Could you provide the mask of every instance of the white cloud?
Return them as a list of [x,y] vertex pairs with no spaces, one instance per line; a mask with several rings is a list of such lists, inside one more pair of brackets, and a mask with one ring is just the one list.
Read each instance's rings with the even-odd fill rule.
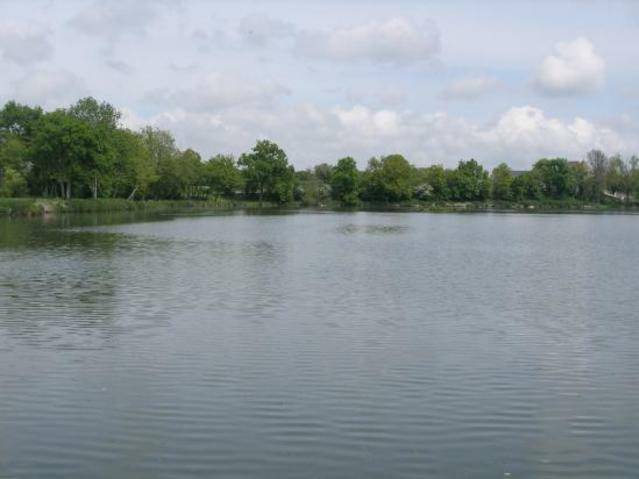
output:
[[478,138],[488,147],[499,153],[511,152],[513,157],[536,158],[548,156],[568,157],[574,159],[580,159],[585,152],[593,148],[598,148],[610,152],[622,151],[630,146],[629,141],[624,141],[618,133],[609,127],[595,124],[585,119],[577,117],[570,122],[565,122],[555,118],[546,117],[542,110],[529,106],[512,108],[502,115],[494,126],[478,133]]
[[83,80],[71,72],[62,70],[38,70],[30,72],[17,82],[15,86],[14,98],[23,103],[39,105],[49,109],[61,107],[65,107],[89,93]]
[[395,111],[386,110],[372,111],[365,107],[357,105],[350,109],[335,108],[331,111],[337,118],[341,126],[366,137],[375,136],[391,136],[397,134],[398,130],[398,115]]
[[551,95],[574,95],[588,93],[598,90],[603,85],[605,78],[605,62],[595,51],[591,42],[585,38],[581,37],[571,42],[560,42],[555,47],[555,53],[546,57],[539,68],[535,81],[537,88],[544,93]]
[[0,24],[0,56],[9,61],[22,66],[47,60],[53,55],[54,49],[44,32],[38,31],[32,28],[14,24]]
[[478,98],[481,96],[497,89],[499,82],[495,77],[487,76],[479,76],[461,79],[454,81],[442,91],[442,97],[449,100],[473,100]]
[[[370,156],[397,152],[405,154],[410,161],[422,166],[439,162],[452,167],[462,158],[475,158],[489,168],[503,161],[517,169],[528,169],[534,161],[542,157],[565,157],[578,160],[591,148],[599,148],[609,152],[632,152],[639,144],[632,132],[623,132],[579,117],[566,121],[546,116],[540,109],[530,106],[515,107],[505,112],[494,122],[483,124],[442,113],[420,114],[407,111],[375,110],[363,106],[324,108],[309,104],[265,109],[251,107],[230,109],[214,113],[176,108],[148,119],[151,124],[174,131],[180,145],[194,147],[206,155],[222,152],[238,154],[249,149],[258,138],[270,138],[280,144],[287,152],[297,168],[304,168],[323,161],[331,162],[345,155],[353,155],[363,167]],[[136,124],[141,124],[143,120],[137,119]]]
[[155,91],[148,95],[147,99],[154,103],[176,108],[181,108],[191,111],[205,112],[237,106],[254,106],[267,107],[272,106],[277,99],[290,93],[288,88],[276,82],[262,81],[256,81],[226,73],[222,74],[215,72],[205,76],[192,86],[172,91]]
[[396,17],[382,22],[376,21],[350,27],[335,29],[329,32],[311,31],[301,31],[297,37],[297,51],[303,55],[345,62],[356,61],[365,61],[397,64],[417,62],[431,60],[440,51],[440,34],[435,24],[429,20],[417,23],[402,17]]

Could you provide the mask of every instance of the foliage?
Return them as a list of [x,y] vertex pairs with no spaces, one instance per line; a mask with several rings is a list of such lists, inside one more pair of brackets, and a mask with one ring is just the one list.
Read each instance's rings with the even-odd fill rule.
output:
[[542,195],[547,198],[560,199],[575,195],[576,183],[573,171],[569,166],[567,160],[559,158],[553,159],[542,159],[537,161],[533,168],[533,173],[539,180]]
[[256,195],[261,203],[265,198],[282,204],[292,200],[295,183],[294,168],[290,166],[285,152],[275,143],[268,140],[259,140],[250,152],[242,155],[238,162],[242,168],[246,183],[246,190],[249,195]]
[[526,172],[514,178],[511,184],[512,194],[512,198],[517,201],[532,200],[538,200],[542,199],[542,193],[541,184],[536,173],[532,172]]
[[489,198],[490,190],[490,181],[488,173],[473,159],[466,161],[460,161],[457,168],[449,176],[448,186],[451,192],[451,199],[459,201],[483,201]]
[[358,203],[358,199],[360,184],[359,174],[355,160],[350,157],[346,157],[339,160],[330,177],[331,193],[333,198],[346,206],[353,206]]
[[491,185],[491,190],[492,198],[496,200],[507,201],[511,200],[513,196],[512,185],[513,180],[512,171],[504,162],[493,169],[491,177],[492,184]]
[[204,164],[202,181],[210,190],[213,194],[230,197],[235,195],[237,191],[242,189],[244,185],[244,180],[233,156],[220,154],[211,158]]
[[402,155],[394,154],[377,159],[373,157],[369,162],[368,166],[363,176],[363,195],[368,201],[389,202],[397,202],[411,199],[415,176],[415,169]]
[[44,114],[38,122],[31,146],[31,158],[33,162],[34,175],[46,192],[54,191],[58,185],[61,197],[70,198],[72,193],[72,187],[84,179],[84,172],[98,168],[98,159],[100,152],[98,137],[90,125],[74,116],[63,110],[57,110],[52,112]]
[[[452,170],[438,164],[417,169],[399,153],[371,159],[365,171],[358,171],[356,161],[350,157],[341,158],[334,166],[325,162],[307,170],[295,172],[282,148],[272,141],[261,140],[248,152],[241,155],[237,161],[231,155],[217,155],[204,162],[196,151],[189,149],[181,150],[170,132],[148,126],[136,133],[121,126],[121,113],[110,104],[87,96],[65,109],[46,112],[39,108],[8,101],[0,110],[0,197],[39,196],[50,202],[56,197],[65,199],[63,204],[94,208],[82,200],[91,197],[107,208],[119,208],[127,199],[184,201],[244,197],[281,204],[296,200],[306,205],[323,205],[331,199],[343,205],[355,205],[362,201],[391,203],[421,202],[444,208],[447,202],[463,202],[472,207],[484,207],[487,199],[524,204],[572,205],[588,202],[603,207],[622,203],[636,204],[639,196],[639,157],[623,158],[619,155],[609,157],[600,150],[589,151],[582,162],[570,162],[562,158],[539,159],[529,172],[514,172],[505,164],[498,165],[490,174],[475,160],[462,161]],[[38,205],[16,201],[9,204],[25,211],[36,211]]]

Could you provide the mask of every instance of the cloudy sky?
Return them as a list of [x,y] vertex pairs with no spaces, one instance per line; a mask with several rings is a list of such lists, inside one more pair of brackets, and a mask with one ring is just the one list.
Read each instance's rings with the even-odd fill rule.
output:
[[283,146],[298,169],[351,154],[363,167],[370,156],[400,152],[417,165],[440,163],[452,166],[460,159],[473,157],[490,167],[504,160],[515,168],[524,168],[541,156],[559,156],[580,160],[590,148],[601,148],[610,153],[639,154],[639,1],[562,1],[505,2],[388,0],[316,1],[104,1],[0,0],[0,103],[13,99],[49,109],[67,105],[86,94],[111,102],[123,111],[125,124],[133,129],[149,124],[173,131],[181,148],[194,147],[206,157],[216,153],[240,153],[250,148],[257,138],[270,138]]

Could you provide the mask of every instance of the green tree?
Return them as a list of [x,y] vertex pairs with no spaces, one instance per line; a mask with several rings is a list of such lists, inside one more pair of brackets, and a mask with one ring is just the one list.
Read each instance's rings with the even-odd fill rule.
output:
[[630,178],[629,182],[631,195],[636,199],[639,194],[639,156],[634,155],[629,159],[630,170],[629,174]]
[[33,135],[35,126],[44,113],[40,107],[31,107],[11,101],[6,103],[0,112],[0,142],[5,134],[11,134],[16,135],[27,142]]
[[512,184],[513,178],[511,169],[504,163],[502,163],[493,169],[491,177],[492,182],[491,187],[491,195],[494,200],[507,201],[512,200]]
[[27,179],[31,164],[29,159],[28,150],[34,131],[35,125],[42,116],[42,111],[39,107],[34,108],[11,101],[5,104],[0,111],[0,196],[19,196],[27,194]]
[[178,172],[181,183],[181,192],[182,196],[188,199],[195,198],[202,198],[206,196],[205,186],[203,181],[204,173],[204,167],[200,155],[195,151],[189,148],[179,154],[177,159],[178,165]]
[[512,196],[516,201],[531,200],[538,200],[542,199],[542,185],[536,173],[532,172],[526,172],[514,178],[511,184]]
[[0,196],[21,196],[26,194],[27,180],[27,176],[29,168],[28,151],[26,144],[16,133],[7,133],[0,142]]
[[100,103],[92,97],[86,97],[78,101],[67,110],[70,115],[90,125],[97,140],[97,145],[91,170],[85,171],[85,181],[88,185],[94,199],[98,198],[99,189],[110,190],[110,183],[115,180],[114,170],[116,158],[115,135],[121,115],[119,111],[109,103],[104,102]]
[[623,159],[620,155],[616,155],[609,158],[608,169],[605,180],[607,188],[613,195],[622,194],[625,200],[629,200],[632,190],[631,168]]
[[447,171],[442,165],[432,165],[432,166],[419,170],[419,183],[417,187],[419,191],[416,196],[421,199],[426,199],[438,201],[444,201],[449,199],[450,195],[450,191],[448,186]]
[[363,175],[364,191],[365,198],[372,201],[394,202],[407,200],[411,199],[416,177],[415,168],[401,155],[397,154],[393,154],[380,159],[372,158],[369,162],[367,169]]
[[89,124],[94,128],[103,127],[113,131],[118,128],[121,117],[121,113],[112,105],[106,102],[99,103],[94,97],[86,97],[79,100],[68,109],[69,114]]
[[608,169],[608,159],[604,153],[600,150],[592,150],[587,153],[587,158],[594,181],[594,198],[596,201],[600,201],[606,188],[606,176]]
[[176,146],[174,138],[170,132],[151,127],[144,127],[140,133],[140,137],[144,146],[148,153],[150,162],[155,172],[155,179],[150,186],[149,191],[152,197],[158,199],[177,199],[181,197],[182,191],[182,182],[180,178],[180,174],[178,160],[179,151]]
[[294,168],[290,166],[285,152],[275,143],[268,140],[259,140],[250,152],[242,154],[238,161],[246,181],[246,189],[249,194],[256,194],[261,204],[265,198],[282,204],[292,200],[295,184]]
[[339,160],[332,172],[330,179],[332,197],[344,205],[351,206],[358,204],[359,186],[359,173],[357,169],[357,165],[354,159],[350,157],[346,157]]
[[111,183],[110,197],[122,197],[133,199],[137,196],[144,198],[149,194],[150,185],[154,183],[158,178],[155,165],[141,135],[124,129],[118,129],[114,133],[115,158],[112,171],[113,177]]
[[90,125],[63,110],[57,110],[43,115],[37,124],[31,147],[31,156],[33,163],[34,175],[38,178],[40,186],[44,186],[44,193],[56,191],[55,185],[59,186],[59,194],[65,198],[71,198],[74,186],[80,186],[88,171],[96,169],[96,159],[99,149],[99,141]]
[[313,170],[314,175],[319,181],[325,185],[330,185],[333,171],[333,167],[326,163],[322,163],[315,166]]
[[449,188],[451,192],[452,199],[459,201],[485,201],[489,196],[491,183],[488,173],[473,159],[466,161],[460,161],[456,170],[453,170],[449,177]]
[[553,159],[542,159],[537,161],[533,167],[533,171],[537,176],[541,182],[542,193],[545,197],[557,199],[573,196],[576,188],[576,183],[573,170],[570,167],[566,159],[558,158]]
[[592,200],[594,196],[594,180],[590,172],[587,164],[583,161],[579,162],[569,164],[571,170],[574,183],[573,196],[578,199],[585,201]]
[[243,188],[243,178],[234,158],[232,155],[216,155],[208,160],[204,166],[204,182],[214,194],[232,197],[236,191]]

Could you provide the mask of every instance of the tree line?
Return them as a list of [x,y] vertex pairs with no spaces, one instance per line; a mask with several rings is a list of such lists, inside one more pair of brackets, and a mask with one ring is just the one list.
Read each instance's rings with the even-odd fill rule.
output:
[[285,153],[274,141],[261,140],[249,151],[236,158],[231,155],[216,155],[205,161],[192,149],[180,150],[170,132],[150,126],[134,132],[120,125],[121,113],[111,105],[88,96],[67,108],[48,111],[10,101],[0,111],[0,197],[34,196],[72,198],[181,199],[205,199],[211,197],[234,197],[281,203],[296,201],[311,205],[334,201],[352,207],[362,202],[398,203],[413,200],[435,202],[483,202],[488,200],[514,202],[573,199],[588,202],[620,201],[633,202],[639,193],[639,157],[633,156],[627,160],[618,155],[609,157],[599,150],[591,150],[583,161],[570,162],[562,158],[539,159],[529,171],[514,171],[502,163],[490,172],[473,159],[459,162],[455,169],[441,166],[416,167],[399,154],[371,158],[363,171],[358,170],[356,161],[350,157],[340,159],[333,165],[323,163],[311,169],[296,172]]

